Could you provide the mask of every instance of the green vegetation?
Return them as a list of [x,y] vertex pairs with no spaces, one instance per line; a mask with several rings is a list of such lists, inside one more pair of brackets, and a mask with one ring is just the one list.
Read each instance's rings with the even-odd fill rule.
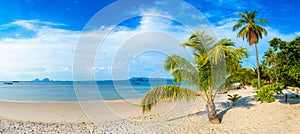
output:
[[[244,39],[246,38],[250,46],[254,45],[256,53],[256,67],[252,69],[250,68],[243,68],[240,64],[242,58],[248,58],[248,52],[246,48],[236,48],[234,43],[229,39],[222,39],[218,41],[204,32],[196,32],[189,37],[188,41],[182,44],[183,47],[189,47],[192,51],[194,59],[192,63],[189,61],[177,55],[171,55],[166,58],[163,63],[164,69],[170,73],[176,85],[166,85],[157,87],[150,90],[144,97],[141,104],[142,110],[143,113],[151,110],[154,105],[160,101],[164,100],[169,101],[190,101],[200,97],[205,101],[208,114],[208,119],[213,123],[220,123],[215,107],[214,100],[217,93],[223,91],[234,83],[238,82],[244,85],[252,84],[253,87],[257,87],[256,95],[253,96],[260,101],[269,103],[275,101],[274,94],[282,94],[283,85],[291,85],[300,86],[300,37],[297,37],[293,40],[289,42],[283,41],[279,38],[272,39],[269,43],[271,47],[264,55],[264,59],[260,65],[258,58],[258,50],[257,46],[261,38],[268,35],[267,30],[258,24],[268,24],[267,20],[263,19],[256,19],[258,12],[256,11],[247,11],[244,13],[237,14],[240,18],[234,26],[232,31],[237,31],[238,29],[237,37]],[[237,100],[242,97],[237,95],[239,94],[229,95],[228,100],[232,101],[233,106]],[[268,85],[264,85],[264,81],[265,79]],[[226,64],[226,68],[221,67]],[[294,90],[298,92],[299,90]]]
[[[197,32],[192,34],[187,42],[183,43],[182,46],[191,48],[193,53],[194,59],[194,63],[191,63],[185,59],[181,57],[176,55],[169,56],[163,61],[163,66],[166,71],[169,71],[175,83],[180,83],[182,86],[174,85],[166,85],[157,87],[150,90],[144,97],[141,104],[142,109],[143,113],[147,111],[150,111],[155,104],[162,100],[175,101],[186,101],[195,100],[198,95],[206,102],[206,106],[208,113],[208,118],[210,122],[215,124],[220,122],[217,114],[215,108],[214,99],[216,95],[219,91],[224,89],[225,78],[226,74],[226,70],[229,72],[233,72],[234,66],[239,64],[239,60],[244,57],[247,57],[247,53],[245,48],[234,48],[234,43],[227,39],[223,39],[214,44],[213,43],[215,39],[208,35],[204,32]],[[228,63],[232,63],[232,67],[228,66],[227,68],[222,68],[225,62]]]
[[279,38],[274,38],[270,41],[269,42],[271,47],[264,55],[264,59],[263,64],[265,67],[264,71],[266,75],[266,79],[274,80],[274,79],[281,82],[286,85],[299,86],[300,86],[300,37],[296,37],[295,39],[289,42],[283,41]]
[[241,98],[243,97],[241,96],[240,96],[237,94],[229,95],[228,93],[228,98],[229,96],[228,101],[229,99],[232,103],[232,106],[235,106],[236,101]]
[[217,43],[220,44],[221,44],[222,50],[223,50],[225,54],[226,66],[226,71],[229,75],[229,78],[226,79],[226,82],[225,87],[227,88],[233,85],[232,84],[232,83],[237,82],[239,82],[243,84],[247,83],[245,79],[250,76],[248,75],[243,75],[250,72],[252,72],[246,68],[242,68],[240,64],[241,63],[241,59],[246,58],[248,58],[248,53],[249,53],[247,49],[243,47],[237,48],[235,48],[235,44],[229,39],[222,39]]
[[234,72],[232,74],[227,80],[226,83],[227,83],[227,87],[229,87],[232,83],[237,82],[241,83],[243,86],[246,85],[251,85],[252,80],[255,79],[256,75],[253,69],[246,67],[247,68],[238,67],[238,69]]
[[260,90],[256,91],[256,95],[254,95],[255,98],[259,98],[257,99],[263,103],[264,102],[270,103],[274,101],[275,101],[274,94],[283,94],[282,91],[282,90],[284,86],[281,84],[273,84],[275,83],[267,85],[266,85],[261,88]]
[[258,71],[257,69],[258,77],[258,89],[260,89],[260,73],[258,55],[258,51],[257,44],[262,37],[263,33],[266,37],[268,33],[266,29],[259,25],[258,24],[258,23],[262,23],[266,24],[268,23],[267,20],[263,19],[256,19],[256,17],[258,13],[257,11],[247,11],[244,13],[239,13],[238,16],[241,17],[235,25],[234,24],[233,31],[235,31],[241,28],[242,29],[238,32],[237,37],[239,37],[243,39],[243,41],[245,37],[247,38],[247,42],[248,42],[250,46],[254,44],[256,52],[256,60]]
[[[258,84],[258,79],[256,78],[257,79],[253,79],[251,82],[252,87],[257,88]],[[264,81],[262,79],[260,83],[261,83],[261,86],[264,86]]]

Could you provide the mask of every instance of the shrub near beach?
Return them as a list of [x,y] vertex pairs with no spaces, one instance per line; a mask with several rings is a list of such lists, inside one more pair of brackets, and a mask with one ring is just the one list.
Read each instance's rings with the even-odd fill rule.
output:
[[[256,78],[257,79],[253,79],[251,82],[252,87],[257,88],[258,84],[258,79]],[[264,86],[264,81],[262,79],[260,83],[261,83],[261,86]]]
[[257,99],[263,103],[264,102],[270,103],[275,101],[274,94],[282,94],[282,90],[284,86],[285,85],[279,84],[271,84],[263,86],[260,90],[256,91],[256,95],[254,95],[255,98],[259,98]]

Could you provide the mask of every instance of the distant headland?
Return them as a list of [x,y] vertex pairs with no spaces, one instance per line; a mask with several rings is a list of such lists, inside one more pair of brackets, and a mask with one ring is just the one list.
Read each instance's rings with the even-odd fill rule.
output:
[[41,80],[37,78],[31,81],[34,82],[53,82],[53,80],[48,79],[50,78],[45,78]]

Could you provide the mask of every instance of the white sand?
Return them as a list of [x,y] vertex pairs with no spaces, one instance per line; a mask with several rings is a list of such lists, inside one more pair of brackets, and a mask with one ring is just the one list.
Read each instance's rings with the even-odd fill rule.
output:
[[[209,123],[205,114],[205,109],[200,99],[195,103],[169,103],[163,102],[154,107],[153,111],[145,115],[141,115],[141,110],[139,106],[140,100],[114,101],[87,103],[83,103],[84,113],[79,104],[42,104],[24,103],[0,102],[0,133],[44,133],[103,133],[107,132],[118,133],[151,133],[155,132],[160,133],[166,132],[171,133],[300,133],[300,101],[296,99],[290,101],[296,104],[285,104],[278,100],[270,104],[260,103],[253,99],[252,88],[245,90],[237,90],[231,91],[227,94],[240,94],[243,98],[238,101],[236,106],[229,108],[229,103],[226,94],[220,95],[220,99],[216,100],[218,107],[218,111],[222,119],[222,123],[218,125],[214,125]],[[88,114],[87,117],[84,112]]]

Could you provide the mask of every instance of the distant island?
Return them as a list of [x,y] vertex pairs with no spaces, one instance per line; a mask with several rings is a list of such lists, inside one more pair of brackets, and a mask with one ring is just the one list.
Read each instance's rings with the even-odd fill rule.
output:
[[[143,82],[156,81],[160,81],[165,80],[169,82],[172,82],[172,79],[168,78],[156,78],[140,77],[132,77],[126,80],[130,80],[128,81],[135,83]],[[61,80],[53,80],[49,78],[45,77],[47,78],[41,79],[37,78],[31,81],[32,82],[61,82]],[[98,81],[115,81],[113,80],[95,80]],[[120,80],[123,81],[127,81],[125,80]],[[68,82],[72,82],[74,81],[70,81]],[[65,82],[67,81],[62,81]],[[117,79],[116,81],[118,81]]]
[[48,79],[50,78],[45,78],[41,80],[37,78],[32,81],[33,82],[52,82],[53,80]]
[[174,83],[173,82],[172,79],[166,78],[154,78],[140,77],[131,77],[129,80],[131,83],[136,84],[148,83],[152,81],[152,82],[155,81],[165,81],[170,84]]

